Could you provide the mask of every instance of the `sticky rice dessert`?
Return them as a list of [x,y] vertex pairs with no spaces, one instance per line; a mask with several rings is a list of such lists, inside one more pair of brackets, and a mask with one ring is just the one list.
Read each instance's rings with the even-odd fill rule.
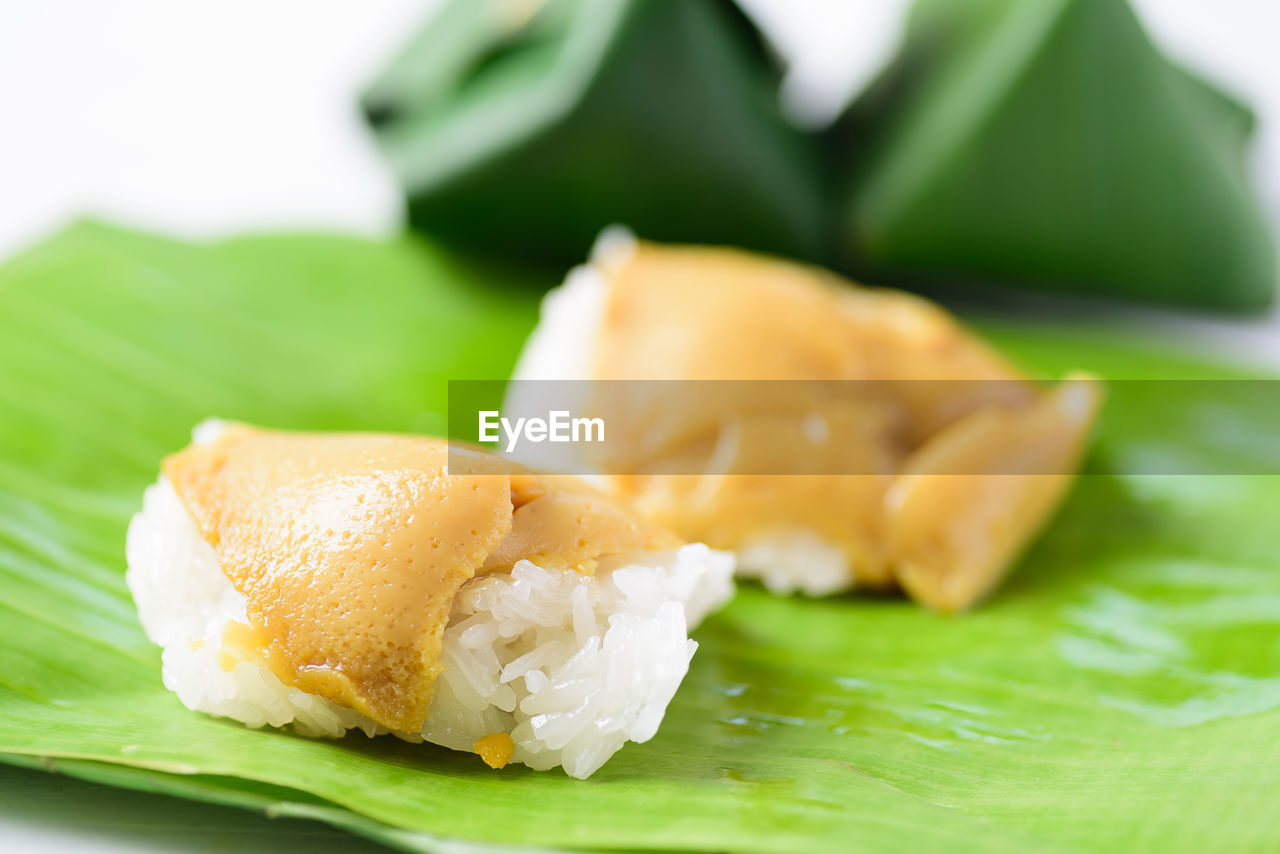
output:
[[682,541],[571,477],[519,472],[484,455],[428,438],[364,434],[294,434],[209,422],[197,429],[195,444],[167,459],[128,530],[128,582],[147,636],[163,648],[163,680],[187,707],[256,726],[290,726],[301,735],[337,737],[354,728],[474,752],[493,768],[514,761],[542,770],[560,765],[573,777],[589,776],[627,741],[644,742],[654,735],[697,647],[687,631],[731,596],[732,556]]
[[[923,604],[945,612],[966,608],[991,590],[1048,519],[1074,476],[1102,395],[1095,379],[1075,374],[1050,389],[1035,384],[935,305],[906,293],[860,287],[818,269],[728,249],[658,246],[613,229],[601,237],[591,259],[545,298],[540,322],[521,355],[506,408],[520,407],[538,385],[523,380],[581,380],[583,416],[610,391],[625,400],[611,455],[594,461],[615,491],[643,513],[683,536],[738,553],[738,574],[757,577],[774,592],[822,595],[857,587],[901,588]],[[794,381],[823,381],[859,389],[835,402],[806,397],[813,385]],[[676,383],[609,383],[650,380],[728,381]],[[636,386],[660,385],[650,398]]]

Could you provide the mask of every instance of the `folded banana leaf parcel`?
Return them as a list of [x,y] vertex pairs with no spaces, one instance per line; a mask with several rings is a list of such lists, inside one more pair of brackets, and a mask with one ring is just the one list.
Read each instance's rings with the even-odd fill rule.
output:
[[780,75],[751,22],[729,0],[550,0],[528,3],[455,0],[445,4],[368,89],[362,103],[386,157],[405,189],[410,223],[425,232],[490,253],[567,265],[582,258],[603,226],[622,222],[653,239],[739,244],[808,259],[822,256],[825,242],[820,175],[809,141],[785,121],[775,95]]
[[821,133],[802,132],[788,123],[778,103],[779,65],[750,21],[728,0],[549,0],[539,3],[452,1],[445,5],[368,88],[363,107],[405,194],[409,221],[417,230],[492,254],[573,263],[603,227],[621,221],[651,240],[737,245],[831,265],[866,279],[932,290],[941,286],[998,285],[1234,311],[1258,310],[1270,303],[1277,283],[1272,231],[1250,183],[1245,161],[1254,118],[1241,103],[1170,62],[1146,34],[1126,0],[919,0],[912,9],[899,52],[836,125]]
[[[449,379],[506,377],[537,318],[533,292],[418,237],[372,242],[333,236],[260,236],[195,246],[94,225],[78,226],[0,267],[0,760],[126,787],[328,822],[405,850],[443,852],[539,850],[834,851],[1271,851],[1280,830],[1272,808],[1280,774],[1280,537],[1272,520],[1280,497],[1272,399],[1252,392],[1229,399],[1189,397],[1186,387],[1268,389],[1273,381],[1078,327],[985,320],[979,328],[998,351],[1045,378],[1076,367],[1106,378],[1112,390],[1089,463],[1056,519],[993,598],[974,613],[951,618],[887,596],[778,597],[750,583],[691,634],[698,647],[654,737],[625,746],[586,780],[513,763],[498,771],[510,746],[488,741],[472,753],[357,731],[320,738],[307,722],[255,728],[187,708],[183,685],[165,685],[176,658],[203,654],[200,636],[159,649],[147,637],[178,617],[131,597],[126,561],[129,520],[153,497],[161,460],[193,520],[220,526],[204,470],[222,453],[230,476],[291,431],[439,433],[446,427]],[[297,538],[340,492],[300,491],[271,527]],[[311,438],[271,478],[305,476],[328,457]],[[193,425],[213,414],[229,423],[184,452]],[[242,667],[236,659],[209,663],[210,685]],[[223,582],[210,587],[221,606],[242,607]],[[1196,460],[1208,448],[1217,462],[1205,469]],[[299,690],[285,704],[307,705]]]
[[1245,158],[1255,119],[1246,106],[1162,56],[1125,0],[918,0],[912,10],[901,51],[830,136],[837,164],[844,163],[852,175],[837,215],[840,252],[858,271],[879,276],[1020,284],[1029,287],[1237,311],[1257,310],[1271,303],[1277,282],[1272,230],[1251,184]]

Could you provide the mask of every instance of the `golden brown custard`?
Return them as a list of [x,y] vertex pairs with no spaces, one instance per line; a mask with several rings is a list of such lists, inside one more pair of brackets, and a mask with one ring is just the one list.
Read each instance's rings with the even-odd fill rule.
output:
[[574,477],[563,475],[512,474],[510,480],[513,511],[511,531],[490,555],[484,566],[485,571],[509,567],[521,559],[527,559],[544,568],[573,569],[586,573],[594,572],[596,560],[603,555],[678,548],[682,543],[674,534],[626,509]]
[[921,298],[893,290],[859,287],[824,270],[734,250],[639,243],[622,264],[607,270],[610,290],[597,336],[595,377],[612,380],[831,380],[894,381],[892,392],[909,417],[904,428],[913,439],[930,434],[940,425],[990,403],[1027,404],[1035,394],[1017,370],[938,307]]
[[898,582],[916,598],[942,611],[958,611],[989,592],[1058,504],[1070,484],[1082,456],[1089,429],[1102,399],[1096,383],[1088,377],[1072,376],[1021,410],[997,407],[981,410],[944,428],[914,455],[891,485],[885,501],[885,535]]
[[492,733],[476,740],[473,744],[473,750],[491,769],[500,770],[507,765],[514,754],[515,747],[512,738],[507,733]]
[[[858,287],[825,271],[732,250],[639,243],[624,259],[600,264],[609,286],[595,346],[594,378],[602,380],[752,380],[752,384],[668,385],[647,401],[629,385],[625,425],[611,424],[615,436],[628,432],[604,467],[619,473],[612,481],[642,511],[686,537],[735,550],[763,531],[799,527],[841,548],[859,584],[877,587],[901,584],[917,599],[942,611],[963,608],[987,591],[1048,516],[1076,468],[1101,395],[1096,384],[1084,377],[1070,381],[1075,408],[1055,408],[1035,385],[941,309],[920,298],[894,291]],[[863,381],[857,402],[804,400],[806,384],[768,381]],[[1011,455],[1027,466],[1019,478],[997,473]]]
[[[591,573],[602,555],[679,546],[681,541],[650,522],[639,520],[573,477],[520,473],[488,457],[467,470],[493,473],[449,474],[450,449],[443,440],[410,436],[288,433],[231,425],[212,443],[192,446],[166,459],[163,469],[235,588],[246,597],[251,628],[231,630],[223,640],[231,656],[236,648],[263,656],[273,673],[285,683],[354,709],[394,731],[417,732],[425,721],[451,606],[462,584],[477,574],[507,569],[520,559]],[[476,452],[453,448],[454,462]]]

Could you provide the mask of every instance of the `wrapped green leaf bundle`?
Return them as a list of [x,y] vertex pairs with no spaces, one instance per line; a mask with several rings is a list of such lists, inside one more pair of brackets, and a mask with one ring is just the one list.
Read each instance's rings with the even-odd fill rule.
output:
[[1246,107],[1171,63],[1149,39],[1126,0],[920,0],[912,11],[900,53],[835,126],[819,137],[788,126],[777,105],[777,71],[750,22],[727,0],[568,0],[471,2],[455,0],[436,15],[369,89],[363,106],[404,189],[410,222],[419,230],[491,253],[562,264],[580,259],[601,227],[623,221],[654,240],[735,245],[833,266],[867,280],[888,279],[907,286],[954,282],[996,284],[1236,311],[1257,310],[1272,301],[1276,275],[1271,231],[1245,176],[1244,156],[1254,120]]
[[855,171],[839,227],[844,261],[862,272],[1016,283],[1024,286],[1234,310],[1258,309],[1271,301],[1275,285],[1275,264],[1268,224],[1249,186],[1243,159],[1254,119],[1246,107],[1170,63],[1151,42],[1125,0],[919,0],[913,9],[902,50],[882,76],[858,101],[832,137],[839,157]]
[[531,3],[452,1],[441,10],[369,88],[363,104],[384,152],[404,186],[412,225],[461,245],[562,264],[581,258],[603,225],[622,220],[654,238],[742,244],[786,254],[812,258],[824,251],[825,231],[818,166],[809,140],[784,120],[777,102],[777,72],[752,24],[728,0],[552,0]]

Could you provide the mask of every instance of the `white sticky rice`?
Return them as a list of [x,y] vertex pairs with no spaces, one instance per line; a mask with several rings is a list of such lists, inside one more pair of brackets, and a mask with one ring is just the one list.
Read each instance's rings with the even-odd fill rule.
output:
[[[563,284],[547,293],[541,305],[539,322],[529,338],[518,360],[505,409],[513,411],[533,411],[538,407],[523,402],[522,393],[535,399],[539,391],[531,386],[521,386],[521,381],[542,380],[581,381],[595,379],[592,367],[595,356],[593,348],[607,302],[610,272],[626,264],[638,241],[628,229],[614,225],[601,233],[587,263],[571,269]],[[761,530],[737,550],[737,576],[759,579],[773,593],[783,595],[797,592],[818,597],[852,588],[856,575],[842,549],[814,532],[788,525],[773,529]],[[551,469],[578,470],[582,461],[561,445],[532,445],[522,463]],[[592,478],[594,483],[607,489],[607,479]]]
[[849,589],[853,583],[849,562],[841,548],[811,531],[795,528],[779,528],[754,535],[737,549],[737,574],[741,577],[757,578],[771,592],[778,595],[797,593],[815,597],[825,596]]
[[[695,544],[675,550],[601,560],[594,578],[573,571],[547,570],[522,560],[508,572],[472,579],[460,591],[444,636],[441,675],[436,682],[428,719],[421,732],[394,734],[469,752],[477,739],[492,733],[509,733],[516,745],[513,760],[540,770],[560,765],[572,777],[587,778],[627,741],[643,742],[653,737],[698,645],[688,637],[689,628],[731,597],[733,556]],[[190,709],[238,720],[251,727],[291,725],[299,734],[336,737],[356,728],[371,736],[387,731],[357,712],[283,684],[262,660],[240,661],[229,672],[221,666],[222,639],[230,622],[248,623],[245,598],[222,572],[216,553],[204,539],[169,481],[164,476],[145,492],[143,507],[130,524],[127,541],[128,582],[147,636],[162,648],[163,682]],[[209,441],[217,427],[197,430],[197,440]]]

